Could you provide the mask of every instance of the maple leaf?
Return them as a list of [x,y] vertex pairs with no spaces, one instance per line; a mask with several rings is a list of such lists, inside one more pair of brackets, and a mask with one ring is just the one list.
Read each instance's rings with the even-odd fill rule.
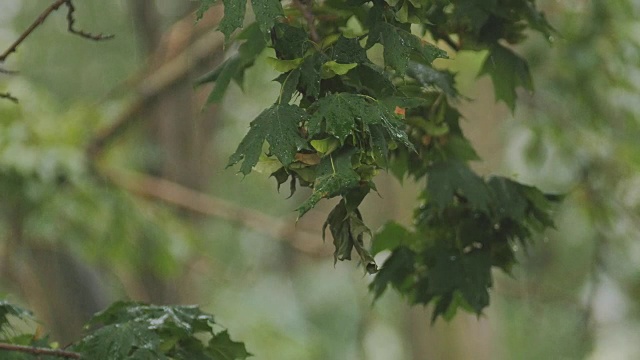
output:
[[299,127],[307,118],[307,113],[302,109],[295,105],[283,104],[274,104],[269,108],[262,112],[256,119],[251,122],[249,131],[243,139],[235,152],[231,155],[227,167],[231,166],[243,160],[240,170],[244,175],[249,174],[254,166],[258,162],[265,139],[269,144],[271,153],[285,166],[290,164],[295,160],[295,156],[299,149],[307,148],[307,141],[300,135]]
[[373,281],[369,286],[370,291],[374,293],[374,298],[379,298],[384,292],[389,284],[402,292],[413,287],[413,275],[415,271],[414,264],[416,261],[417,254],[405,246],[401,246],[394,250],[390,257],[386,259]]
[[363,64],[358,66],[347,73],[343,81],[348,84],[355,87],[360,92],[358,93],[368,94],[380,99],[388,97],[392,95],[397,91],[393,83],[389,78],[388,74],[384,73],[383,71],[373,64]]
[[413,78],[425,87],[432,87],[434,86],[442,90],[445,94],[454,98],[459,95],[455,85],[454,74],[445,70],[437,70],[430,66],[421,63],[410,61],[407,71],[407,75]]
[[373,101],[362,95],[349,93],[335,93],[322,98],[311,106],[315,111],[308,123],[309,136],[314,136],[323,132],[333,135],[343,144],[349,134],[355,134],[359,128],[358,120],[362,122],[367,132],[371,125],[381,125],[392,139],[401,141],[408,149],[415,150],[403,128],[399,118],[394,112],[395,108],[390,108],[374,99]]
[[328,226],[334,240],[334,262],[351,259],[351,254],[354,248],[358,254],[368,273],[372,274],[377,272],[378,268],[373,257],[364,247],[363,235],[366,233],[371,234],[370,230],[364,225],[361,214],[357,208],[350,208],[344,197],[330,213],[326,221],[323,226],[323,240],[325,239],[326,229]]
[[218,1],[216,0],[200,0],[200,5],[197,11],[196,12],[196,20],[199,20],[203,18],[205,12]]
[[347,38],[341,35],[328,52],[330,53],[330,58],[340,63],[356,63],[360,64],[367,63],[371,63],[367,56],[366,51],[360,44],[357,38]]
[[527,90],[533,91],[533,84],[527,62],[521,57],[509,49],[500,45],[495,45],[490,50],[489,54],[484,63],[479,75],[489,74],[492,80],[496,99],[504,101],[513,112],[515,108],[515,102],[517,97],[516,90],[517,87],[522,87]]
[[324,126],[326,132],[336,137],[342,144],[348,135],[350,135],[356,126],[355,119],[366,117],[368,104],[365,99],[357,94],[345,93],[337,93],[319,99],[313,106],[317,109],[310,119],[308,126],[309,136],[313,136],[321,133]]
[[[251,0],[253,10],[255,15],[256,21],[259,25],[262,32],[266,34],[274,25],[278,18],[284,17],[284,13],[281,2],[280,0]],[[240,1],[245,1],[243,0],[237,0]]]
[[428,175],[427,191],[430,201],[433,201],[438,208],[443,209],[453,204],[455,195],[460,192],[465,196],[473,207],[480,210],[487,211],[488,205],[491,200],[488,189],[484,181],[463,163],[459,161],[448,161],[436,163],[429,168]]
[[278,59],[290,60],[293,59],[302,58],[310,45],[307,32],[302,29],[283,23],[277,23],[274,27],[274,31],[272,35],[273,39],[273,45]]
[[317,168],[316,173],[316,178],[313,185],[313,191],[311,195],[297,210],[299,213],[298,218],[301,217],[318,203],[323,198],[330,198],[335,196],[344,194],[358,185],[360,180],[359,176],[353,169],[351,158],[355,152],[355,148],[350,148],[342,151],[335,152],[323,158]]
[[227,331],[225,330],[215,335],[210,339],[208,352],[216,359],[225,360],[246,360],[251,354],[246,349],[244,343],[232,341]]
[[403,226],[394,221],[390,221],[385,224],[375,235],[373,238],[371,251],[374,255],[384,250],[395,250],[397,247],[415,242],[415,234],[412,233]]
[[212,71],[206,74],[196,81],[195,85],[198,86],[215,81],[215,85],[207,99],[207,103],[216,103],[221,101],[231,81],[236,80],[242,88],[242,80],[246,69],[254,64],[256,57],[266,48],[266,43],[257,25],[253,24],[240,33],[238,37],[239,40],[246,40],[239,48],[237,54],[227,60]]
[[404,75],[408,66],[410,57],[413,54],[429,65],[437,58],[448,58],[446,52],[433,45],[427,43],[423,43],[421,39],[409,32],[383,21],[377,21],[370,31],[367,41],[366,48],[372,47],[375,43],[379,43],[383,45],[383,54],[385,65],[395,68],[399,75]]
[[[492,287],[491,262],[491,257],[489,251],[475,251],[465,254],[460,254],[455,252],[443,251],[439,251],[435,253],[433,266],[429,272],[429,290],[436,296],[441,296],[459,291],[465,300],[477,314],[480,314],[483,308],[487,306],[489,302],[488,288]],[[434,318],[440,313],[434,310]],[[447,310],[445,307],[442,312]]]
[[223,0],[224,8],[224,15],[219,25],[218,29],[225,35],[225,39],[228,40],[232,33],[237,29],[242,27],[245,15],[246,9],[246,0]]

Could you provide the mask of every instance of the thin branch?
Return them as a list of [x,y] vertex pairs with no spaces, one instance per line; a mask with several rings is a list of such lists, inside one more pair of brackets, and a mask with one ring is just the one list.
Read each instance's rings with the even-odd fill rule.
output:
[[17,345],[4,343],[0,343],[0,350],[4,350],[9,351],[26,353],[35,355],[40,356],[42,355],[47,356],[53,356],[66,358],[73,359],[81,359],[81,354],[79,353],[57,349],[52,349],[36,347]]
[[194,66],[209,58],[213,49],[221,48],[224,42],[224,37],[217,32],[203,36],[179,55],[164,64],[138,83],[134,89],[136,97],[126,109],[118,115],[111,125],[99,131],[87,146],[89,157],[98,158],[107,145],[114,140],[140,118],[139,113],[152,101],[159,95],[190,74]]
[[0,69],[0,73],[8,75],[14,75],[18,73],[17,71],[9,70],[1,68]]
[[116,35],[110,34],[94,34],[90,33],[74,28],[75,19],[73,15],[75,8],[71,0],[66,0],[64,2],[68,9],[67,15],[68,31],[73,34],[80,36],[84,38],[96,41],[100,41],[112,39]]
[[89,39],[97,41],[113,38],[113,35],[101,35],[103,34],[94,35],[74,28],[75,19],[73,15],[75,8],[71,0],[57,0],[43,11],[38,17],[18,38],[0,57],[0,63],[5,62],[9,55],[15,52],[20,44],[31,35],[31,34],[38,26],[42,25],[49,15],[60,8],[63,4],[68,7],[67,19],[68,27],[68,31],[76,35]]
[[188,211],[203,215],[219,218],[239,225],[278,240],[284,240],[295,249],[310,255],[320,257],[328,256],[331,252],[319,241],[318,233],[294,226],[292,221],[284,221],[255,210],[245,208],[224,200],[188,188],[179,184],[163,179],[131,172],[107,170],[102,173],[114,184],[136,195],[159,200]]
[[6,93],[0,93],[0,98],[8,100],[13,102],[17,104],[19,103],[19,100],[15,97],[9,93],[8,92]]
[[313,0],[293,0],[293,4],[299,9],[302,15],[305,19],[307,23],[309,30],[311,40],[316,43],[320,43],[320,38],[317,32],[317,29],[315,23],[315,16],[312,11],[313,4]]

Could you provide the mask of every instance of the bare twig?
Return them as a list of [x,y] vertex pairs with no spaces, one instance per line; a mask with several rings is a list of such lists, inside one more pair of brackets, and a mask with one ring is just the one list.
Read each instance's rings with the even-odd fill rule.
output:
[[321,40],[318,34],[315,23],[315,16],[312,11],[313,4],[313,0],[293,0],[293,4],[299,9],[302,15],[305,19],[307,23],[309,29],[310,37],[313,42],[317,43]]
[[0,69],[0,73],[8,75],[14,75],[18,73],[17,71],[9,70],[1,68]]
[[231,222],[278,240],[284,240],[297,250],[313,256],[323,257],[331,254],[330,249],[322,246],[317,233],[294,226],[292,221],[284,221],[255,210],[245,208],[201,192],[195,191],[179,184],[163,179],[136,173],[121,171],[108,170],[103,172],[112,183],[134,194],[162,201],[172,205],[195,213],[218,218]]
[[64,2],[68,9],[67,15],[68,31],[73,34],[80,36],[84,38],[96,41],[99,41],[111,39],[115,36],[112,34],[94,34],[90,33],[74,28],[75,19],[73,15],[75,8],[71,0],[66,0]]
[[49,15],[53,12],[59,9],[62,5],[66,5],[68,9],[67,17],[68,31],[79,36],[89,39],[97,41],[113,38],[113,35],[101,35],[103,34],[94,35],[74,28],[75,19],[73,15],[75,8],[71,0],[57,0],[44,10],[39,16],[18,38],[0,57],[0,63],[6,61],[7,57],[16,51],[18,47],[38,26],[42,25]]
[[57,349],[52,349],[36,347],[17,345],[4,343],[0,343],[0,350],[4,350],[9,351],[26,353],[36,355],[53,356],[66,358],[73,359],[81,359],[81,354],[79,353]]
[[15,97],[9,93],[0,93],[0,98],[8,100],[13,102],[17,104],[18,102],[19,104],[19,100]]

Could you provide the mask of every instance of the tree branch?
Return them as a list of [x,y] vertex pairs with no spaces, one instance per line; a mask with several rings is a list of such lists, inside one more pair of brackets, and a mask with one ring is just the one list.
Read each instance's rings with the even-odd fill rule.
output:
[[81,359],[81,354],[79,353],[57,349],[52,349],[36,347],[17,345],[5,343],[0,343],[0,350],[3,350],[15,352],[19,352],[31,354],[39,356],[41,355],[48,356],[53,356],[66,358],[73,359]]
[[9,93],[8,92],[6,93],[0,93],[0,98],[5,99],[6,99],[15,103],[19,103],[19,100],[15,97]]
[[210,57],[213,49],[221,48],[224,43],[224,37],[218,33],[212,33],[203,36],[177,56],[165,63],[138,83],[134,88],[136,97],[130,105],[115,119],[111,125],[99,131],[87,146],[89,157],[94,159],[100,156],[106,146],[121,134],[138,119],[137,115],[153,100],[161,93],[189,75],[195,64],[198,64]]
[[17,71],[9,70],[1,68],[0,69],[0,73],[7,75],[14,75],[18,73]]
[[73,34],[95,41],[105,40],[113,38],[113,35],[105,35],[101,34],[95,35],[79,30],[74,27],[75,19],[73,15],[75,8],[71,0],[57,0],[43,11],[39,16],[18,38],[0,57],[0,63],[5,62],[9,55],[15,52],[20,44],[31,35],[31,34],[38,26],[42,25],[49,15],[53,12],[59,9],[62,5],[66,5],[68,9],[67,15],[68,31]]
[[179,184],[167,180],[133,172],[107,170],[102,173],[114,184],[131,193],[144,197],[152,198],[195,213],[218,218],[231,222],[278,240],[284,240],[297,250],[313,256],[324,257],[332,253],[319,241],[319,236],[314,232],[302,229],[293,225],[293,221],[283,221],[258,211],[245,208],[201,192],[195,191]]
[[319,35],[318,35],[315,23],[315,17],[312,11],[313,4],[313,0],[293,0],[293,4],[299,9],[302,15],[305,19],[307,23],[309,30],[311,40],[316,43],[319,43],[320,39]]

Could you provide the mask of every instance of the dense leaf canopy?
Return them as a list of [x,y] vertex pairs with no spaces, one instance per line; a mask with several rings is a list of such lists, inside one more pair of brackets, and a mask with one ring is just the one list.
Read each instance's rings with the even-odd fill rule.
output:
[[[439,58],[443,65],[450,54],[463,50],[488,52],[479,75],[488,74],[493,80],[496,98],[515,108],[517,87],[533,90],[527,62],[509,46],[523,41],[529,28],[550,39],[553,30],[531,0],[491,1],[462,0],[452,1],[409,0],[295,1],[290,8],[282,8],[279,0],[251,1],[257,22],[244,28],[245,1],[224,0],[224,20],[219,27],[226,37],[242,42],[237,54],[199,83],[216,82],[209,101],[217,102],[232,78],[241,83],[243,71],[254,62],[264,46],[274,50],[269,62],[282,74],[277,79],[282,89],[274,105],[259,115],[229,161],[229,166],[242,161],[240,171],[246,175],[261,161],[277,162],[282,166],[272,174],[279,184],[290,181],[293,192],[298,185],[314,188],[310,197],[297,209],[302,217],[323,198],[342,197],[325,222],[334,239],[336,261],[350,259],[354,248],[368,271],[377,274],[370,288],[378,297],[390,284],[414,303],[435,303],[433,316],[451,317],[459,306],[479,314],[489,303],[489,290],[492,285],[491,267],[509,271],[515,261],[513,246],[527,244],[533,232],[552,226],[551,204],[560,199],[503,177],[481,178],[467,164],[478,157],[459,127],[461,116],[453,104],[460,101],[453,74],[433,62]],[[416,228],[405,229],[394,223],[373,236],[373,254],[386,249],[392,253],[379,270],[363,238],[370,233],[357,207],[374,186],[374,176],[385,168],[402,179],[407,176],[427,182],[415,212]],[[203,0],[200,14],[213,4]]]

